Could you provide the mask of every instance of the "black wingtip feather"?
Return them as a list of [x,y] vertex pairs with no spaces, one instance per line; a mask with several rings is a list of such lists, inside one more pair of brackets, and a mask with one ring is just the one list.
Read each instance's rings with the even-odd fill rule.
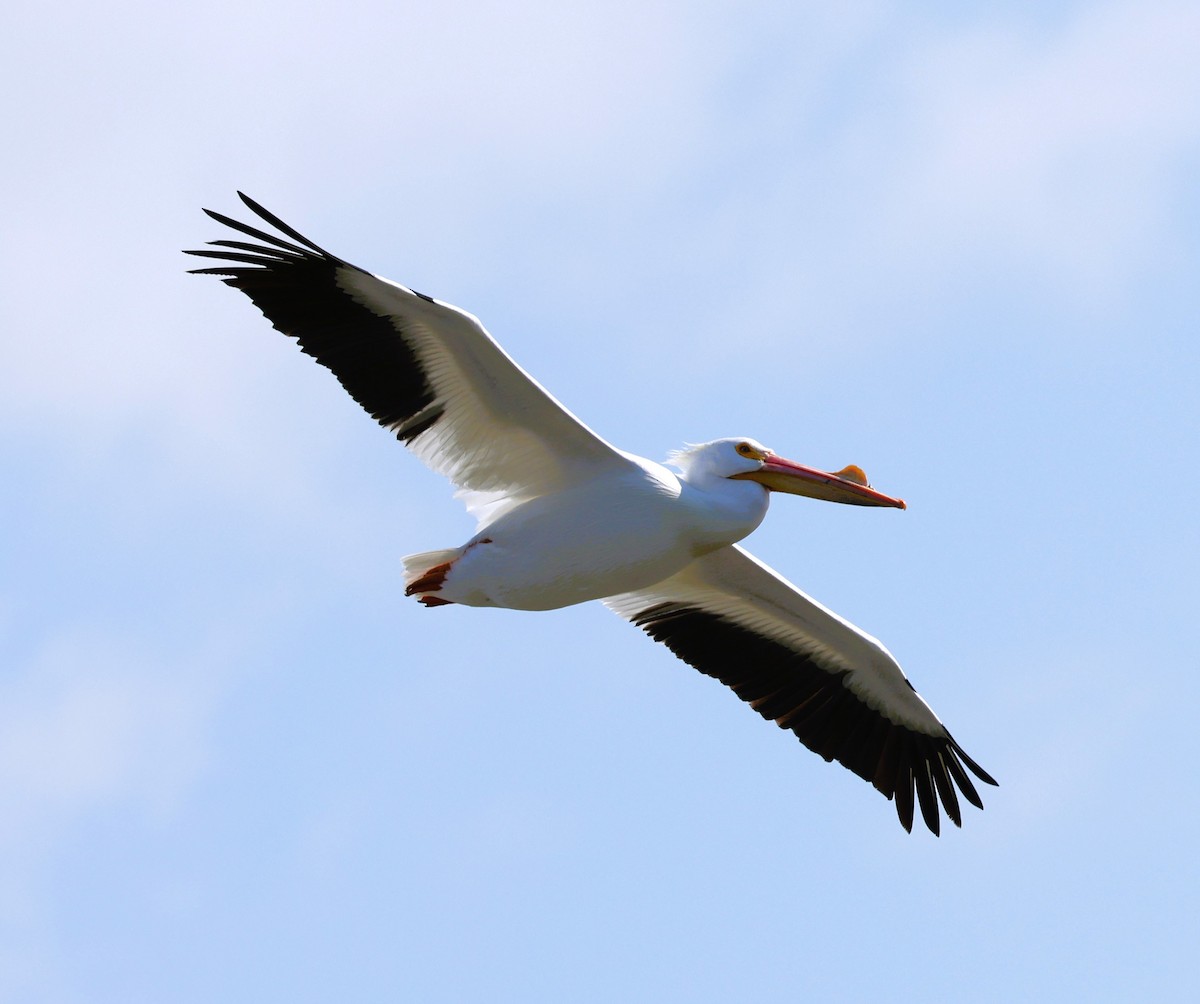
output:
[[956,792],[945,765],[945,757],[950,754],[936,749],[929,761],[931,773],[937,789],[939,797],[947,815],[956,826],[961,828],[961,813]]
[[935,836],[940,835],[940,816],[927,754],[915,763],[913,770],[915,786],[922,816],[927,827]]
[[275,255],[255,254],[250,253],[203,249],[186,250],[184,253],[195,256],[212,258],[244,264],[271,267],[279,264],[281,259]]
[[307,238],[241,191],[236,192],[244,204],[261,218],[284,233],[313,251],[331,260],[341,261]]
[[967,755],[953,738],[948,736],[951,746],[954,751],[974,774],[983,782],[993,786],[998,786],[998,782],[989,774],[978,765],[972,758]]
[[205,209],[203,211],[213,220],[238,232],[283,250],[305,257],[310,255],[311,251],[247,224],[213,210]]
[[348,295],[338,277],[346,269],[367,273],[324,250],[255,201],[239,192],[242,202],[260,218],[293,240],[285,239],[206,208],[209,218],[260,243],[224,239],[210,243],[210,247],[185,253],[221,261],[227,264],[190,270],[194,274],[215,275],[250,298],[277,330],[295,339],[302,350],[332,371],[346,390],[373,417],[408,443],[431,427],[444,412],[411,343],[405,316],[394,316],[386,306],[372,307]]
[[[210,246],[234,248],[254,253],[258,253],[263,250],[261,246],[242,241],[220,240],[207,242]],[[272,249],[271,253],[279,260],[302,260],[305,254],[304,250],[297,248],[293,251],[286,243],[281,241],[279,249]]]
[[896,811],[901,824],[907,833],[911,833],[914,815],[914,784],[912,768],[905,763],[899,769],[895,783],[894,794]]
[[946,764],[951,774],[965,798],[973,805],[980,809],[984,807],[981,798],[969,776],[963,769],[953,749],[951,749],[946,759]]

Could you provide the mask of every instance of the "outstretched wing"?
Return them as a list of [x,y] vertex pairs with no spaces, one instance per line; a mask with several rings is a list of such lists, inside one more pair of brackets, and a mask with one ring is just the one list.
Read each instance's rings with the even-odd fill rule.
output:
[[881,644],[811,599],[735,544],[705,555],[677,574],[646,589],[608,598],[604,602],[698,670],[721,681],[765,718],[793,731],[808,748],[830,761],[835,760],[870,782],[894,804],[903,827],[911,832],[915,794],[927,827],[936,835],[940,829],[938,801],[953,823],[962,826],[956,787],[973,804],[982,809],[982,802],[964,766],[985,783],[996,784],[962,749],[911,686],[895,661]]
[[472,513],[484,524],[525,499],[557,491],[592,477],[605,467],[616,469],[630,462],[565,409],[505,353],[472,314],[367,272],[325,251],[240,192],[245,205],[290,241],[206,209],[208,216],[255,241],[216,240],[209,249],[186,252],[224,262],[195,272],[223,276],[226,283],[246,293],[278,330],[296,339],[302,350],[330,369],[353,398],[431,467],[454,482]]

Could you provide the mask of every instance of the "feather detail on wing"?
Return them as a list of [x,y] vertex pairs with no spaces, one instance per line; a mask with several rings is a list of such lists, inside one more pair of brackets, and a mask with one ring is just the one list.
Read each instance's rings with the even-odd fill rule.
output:
[[356,267],[322,249],[240,192],[245,205],[289,240],[206,209],[208,216],[255,241],[210,241],[213,248],[186,253],[222,260],[223,264],[193,271],[223,277],[226,283],[245,292],[277,329],[296,339],[301,349],[331,370],[354,399],[436,471],[448,477],[482,526],[528,498],[552,493],[630,463],[570,413],[505,353],[473,315]]
[[735,544],[705,555],[675,575],[646,589],[608,598],[606,604],[672,650],[683,661],[726,684],[763,717],[793,731],[805,745],[828,761],[836,760],[872,784],[895,805],[902,825],[911,831],[915,796],[926,825],[936,835],[940,829],[939,801],[949,819],[962,826],[957,791],[980,809],[983,804],[966,770],[988,784],[997,783],[966,754],[908,682],[896,662],[880,643],[812,600]]

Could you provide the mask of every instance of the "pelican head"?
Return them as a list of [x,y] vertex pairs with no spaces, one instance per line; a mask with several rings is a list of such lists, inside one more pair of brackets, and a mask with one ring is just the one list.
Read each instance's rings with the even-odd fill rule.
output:
[[719,478],[757,481],[769,490],[783,492],[846,504],[906,508],[905,501],[874,491],[861,468],[851,465],[832,473],[797,463],[780,456],[754,439],[734,437],[689,447],[672,455],[671,462],[681,469],[686,479],[694,483],[701,480]]

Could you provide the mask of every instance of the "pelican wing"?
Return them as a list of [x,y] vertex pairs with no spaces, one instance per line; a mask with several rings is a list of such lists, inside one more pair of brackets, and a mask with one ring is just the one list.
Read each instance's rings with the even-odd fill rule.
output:
[[449,477],[474,515],[484,524],[525,499],[557,491],[629,462],[558,403],[505,353],[472,314],[367,272],[323,250],[242,193],[238,193],[248,208],[291,240],[283,239],[207,209],[208,216],[255,241],[210,241],[215,250],[193,250],[186,253],[222,260],[223,264],[193,271],[221,276],[227,284],[244,291],[278,330],[296,339],[301,349],[331,370],[354,399],[436,471]]
[[915,794],[927,827],[936,835],[940,828],[938,800],[953,823],[962,826],[956,788],[973,804],[982,809],[982,802],[964,766],[985,783],[997,783],[967,756],[908,681],[883,645],[817,603],[735,544],[703,556],[682,571],[646,589],[607,598],[604,602],[698,670],[723,682],[765,718],[793,731],[808,748],[830,761],[835,760],[870,782],[895,805],[902,825],[911,832]]

